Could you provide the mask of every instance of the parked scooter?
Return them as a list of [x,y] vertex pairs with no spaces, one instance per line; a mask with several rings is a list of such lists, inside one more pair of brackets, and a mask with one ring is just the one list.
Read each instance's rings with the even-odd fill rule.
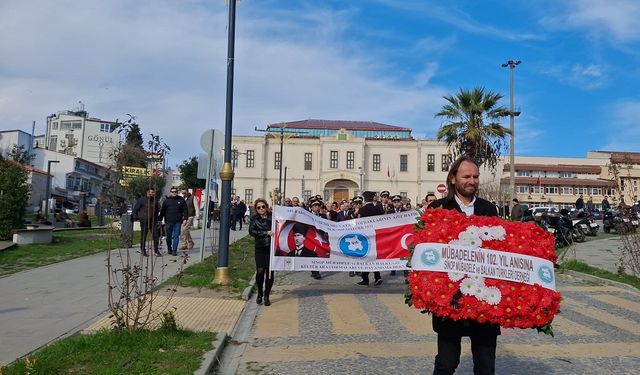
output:
[[610,233],[612,230],[619,234],[624,234],[630,231],[630,219],[622,217],[618,211],[612,209],[605,212],[603,216],[603,231],[606,233]]
[[580,209],[571,213],[572,220],[574,221],[574,227],[577,226],[585,235],[592,236],[596,236],[599,228],[599,226],[596,222],[594,216],[590,212]]
[[584,234],[574,228],[572,221],[569,216],[567,210],[565,210],[564,214],[555,212],[546,212],[541,215],[541,223],[546,226],[548,231],[553,233],[557,247],[561,247],[570,245],[574,242],[583,242],[585,239]]

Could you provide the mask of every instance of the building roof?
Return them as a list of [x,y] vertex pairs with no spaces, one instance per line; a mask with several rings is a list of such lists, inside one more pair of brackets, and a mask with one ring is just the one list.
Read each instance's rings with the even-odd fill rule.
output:
[[267,125],[267,129],[278,129],[284,125],[285,128],[308,129],[323,129],[336,130],[343,129],[350,130],[373,131],[404,131],[411,132],[412,129],[374,122],[368,121],[354,121],[309,119],[305,120],[288,122]]
[[[540,185],[545,186],[579,186],[602,187],[616,187],[616,183],[614,181],[597,179],[566,178],[548,178],[540,177]],[[515,177],[515,185],[537,185],[537,177]],[[509,185],[509,177],[505,177],[501,178],[501,184]]]
[[[565,172],[582,173],[601,174],[601,166],[593,165],[572,165],[562,164],[552,165],[530,164],[521,164],[515,163],[515,171],[544,171]],[[510,171],[510,165],[505,163],[503,171]]]

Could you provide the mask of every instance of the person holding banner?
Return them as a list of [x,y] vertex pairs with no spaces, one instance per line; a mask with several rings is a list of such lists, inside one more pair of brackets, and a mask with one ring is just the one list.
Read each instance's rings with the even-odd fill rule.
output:
[[[271,228],[272,220],[268,207],[267,201],[259,197],[254,203],[254,207],[256,212],[250,219],[249,228],[249,234],[255,238],[256,285],[258,290],[256,301],[257,304],[262,304],[264,297],[264,306],[270,306],[271,304],[269,297],[274,281],[274,272],[269,270],[271,237],[273,233]],[[269,273],[265,284],[265,274]]]
[[[434,375],[447,374],[453,374],[459,363],[461,350],[461,337],[466,336],[470,337],[474,368],[474,374],[495,374],[495,358],[497,342],[497,337],[500,333],[500,326],[495,324],[481,323],[471,320],[454,320],[438,317],[433,314],[432,319],[433,330],[438,334],[437,342],[438,348],[434,366]],[[498,216],[495,206],[488,201],[476,196],[479,183],[479,168],[475,161],[467,156],[461,156],[451,166],[447,176],[447,196],[431,203],[427,208],[440,208],[459,211],[469,216],[473,215],[484,216]]]
[[[364,191],[363,196],[366,203],[358,210],[358,217],[366,217],[379,215],[383,215],[385,212],[382,205],[376,205],[373,201],[376,193],[371,191]],[[356,284],[358,285],[365,286],[369,286],[369,272],[362,272],[361,274],[362,280]],[[377,286],[381,285],[383,282],[381,275],[379,271],[374,271],[374,285]]]

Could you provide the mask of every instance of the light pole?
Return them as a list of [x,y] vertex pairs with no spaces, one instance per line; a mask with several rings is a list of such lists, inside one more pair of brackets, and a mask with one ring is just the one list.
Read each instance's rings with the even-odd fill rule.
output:
[[51,174],[51,164],[54,163],[59,163],[59,161],[57,160],[49,160],[47,163],[47,181],[45,197],[45,217],[48,222],[49,220],[49,201],[50,196]]
[[520,111],[516,112],[514,110],[514,68],[521,63],[520,59],[516,61],[510,60],[500,66],[505,67],[509,67],[510,71],[510,108],[509,112],[510,116],[510,130],[511,134],[510,143],[510,200],[509,204],[511,204],[516,197],[515,184],[515,156],[514,152],[515,148],[515,133],[514,124],[516,116],[520,115]]
[[360,185],[360,190],[358,195],[362,195],[362,193],[364,190],[363,181],[364,171],[362,167],[359,167]]
[[235,40],[235,22],[236,0],[229,0],[228,48],[227,71],[226,100],[225,125],[225,138],[224,163],[220,173],[221,185],[220,227],[218,263],[215,274],[214,281],[220,285],[231,285],[231,280],[228,266],[229,250],[231,193],[231,184],[234,177],[233,167],[231,165],[231,158],[233,99],[234,54]]

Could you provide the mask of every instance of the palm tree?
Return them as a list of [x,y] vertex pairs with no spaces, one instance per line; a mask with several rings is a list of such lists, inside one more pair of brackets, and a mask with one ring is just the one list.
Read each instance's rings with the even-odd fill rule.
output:
[[437,137],[438,141],[445,141],[454,159],[463,154],[471,157],[480,165],[486,163],[490,169],[495,169],[501,152],[506,146],[505,136],[511,135],[511,131],[501,125],[498,121],[503,118],[509,116],[509,110],[504,106],[497,105],[503,95],[489,91],[485,92],[485,88],[475,88],[469,91],[462,89],[454,96],[446,96],[442,97],[448,102],[436,116],[447,119],[438,131]]

